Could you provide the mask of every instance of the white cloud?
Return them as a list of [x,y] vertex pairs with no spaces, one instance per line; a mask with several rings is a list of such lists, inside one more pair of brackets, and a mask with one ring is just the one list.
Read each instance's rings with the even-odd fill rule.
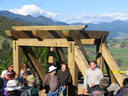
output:
[[25,5],[18,9],[9,9],[9,11],[15,13],[15,14],[26,15],[38,16],[41,15],[51,18],[55,18],[58,14],[58,13],[51,12],[46,10],[44,10],[37,6],[33,4],[29,5]]
[[[111,22],[115,20],[128,20],[128,13],[118,13],[120,12],[116,13],[116,12],[114,13],[109,13],[93,14],[82,13],[79,15],[80,14],[76,15],[72,14],[72,17],[71,15],[63,18],[64,19],[59,19],[60,21],[68,23],[77,23],[75,22],[84,23],[96,23],[107,22]],[[25,5],[18,9],[19,8],[15,9],[10,9],[8,10],[16,14],[27,15],[31,15],[36,17],[37,16],[42,15],[47,17],[52,18],[56,20],[57,20],[57,16],[60,14],[53,12],[52,12],[45,10],[41,9],[39,6],[33,4],[29,5]]]
[[96,23],[107,22],[111,22],[115,20],[120,20],[125,21],[123,20],[128,20],[128,14],[122,13],[109,13],[95,14],[89,14],[83,13],[80,15],[75,15],[66,17],[62,20],[61,21],[69,23],[77,23],[75,22],[84,23],[95,23],[98,24]]

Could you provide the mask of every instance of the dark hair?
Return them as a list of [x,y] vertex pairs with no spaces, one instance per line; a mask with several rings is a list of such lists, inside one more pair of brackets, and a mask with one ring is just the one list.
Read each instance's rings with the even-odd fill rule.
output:
[[93,63],[97,65],[97,61],[96,60],[92,60],[92,61],[89,62],[92,63]]
[[61,62],[61,66],[64,65],[68,66],[67,65],[67,64],[63,62],[62,64]]
[[28,70],[27,70],[22,74],[25,75],[31,75],[31,72]]
[[128,78],[125,78],[123,81],[123,85],[124,87],[128,87]]
[[100,81],[100,84],[99,85],[101,89],[104,89],[108,87],[109,85],[109,79],[104,77],[104,79],[103,77]]

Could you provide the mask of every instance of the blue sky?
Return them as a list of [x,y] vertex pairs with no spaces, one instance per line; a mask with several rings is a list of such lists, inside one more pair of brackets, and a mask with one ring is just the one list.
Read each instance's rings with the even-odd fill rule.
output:
[[29,14],[33,16],[43,15],[54,19],[70,23],[75,22],[81,22],[88,23],[92,22],[96,23],[105,22],[110,22],[116,20],[127,20],[128,18],[128,0],[0,0],[0,10],[8,10],[14,13],[19,14],[25,15],[29,15]]

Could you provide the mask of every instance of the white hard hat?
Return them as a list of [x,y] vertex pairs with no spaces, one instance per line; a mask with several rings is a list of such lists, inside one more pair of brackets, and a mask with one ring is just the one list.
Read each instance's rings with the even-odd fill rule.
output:
[[49,67],[49,71],[47,72],[51,72],[57,69],[58,68],[52,65]]

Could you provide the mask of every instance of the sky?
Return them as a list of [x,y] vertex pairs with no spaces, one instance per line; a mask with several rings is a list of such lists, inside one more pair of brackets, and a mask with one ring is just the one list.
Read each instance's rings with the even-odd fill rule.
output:
[[115,20],[124,20],[122,21],[128,20],[128,0],[0,0],[0,10],[7,10],[14,13],[24,15],[31,15],[36,17],[37,16],[42,15],[53,19],[56,20],[65,22],[70,23],[80,22],[85,23],[96,23],[107,22],[111,22]]

